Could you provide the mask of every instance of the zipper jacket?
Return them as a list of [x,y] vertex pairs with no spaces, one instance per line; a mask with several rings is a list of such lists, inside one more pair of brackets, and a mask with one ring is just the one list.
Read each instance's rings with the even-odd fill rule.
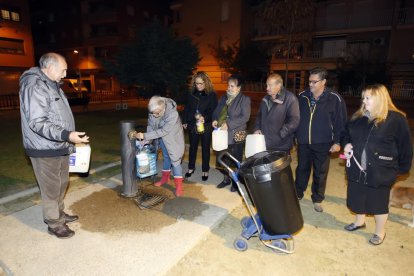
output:
[[353,147],[353,155],[358,162],[361,163],[362,155],[364,149],[366,154],[366,167],[363,172],[356,163],[353,157],[350,160],[350,166],[346,170],[348,181],[373,187],[391,187],[395,182],[398,174],[408,173],[411,167],[413,155],[412,140],[407,120],[404,116],[397,112],[389,111],[386,120],[375,127],[374,122],[369,122],[367,117],[361,117],[349,122],[343,137],[342,145],[344,146],[348,143],[351,143]]
[[272,101],[271,96],[267,95],[261,101],[256,117],[254,131],[260,130],[265,137],[266,147],[268,149],[282,151],[290,151],[293,146],[293,140],[294,134],[299,124],[300,118],[298,99],[297,99],[296,95],[282,87],[282,89],[276,97],[276,102]]
[[300,93],[298,97],[299,101],[300,115],[300,121],[299,126],[296,132],[296,136],[298,144],[317,144],[328,143],[339,144],[342,133],[344,130],[347,118],[346,106],[342,97],[336,92],[326,87],[324,91],[316,102],[312,108],[311,102],[311,91],[308,89]]
[[69,141],[69,133],[75,130],[74,118],[66,97],[64,93],[57,82],[51,80],[37,67],[33,67],[23,73],[20,79],[20,107],[23,142],[26,154],[31,157],[48,157],[68,155],[74,151],[74,146]]

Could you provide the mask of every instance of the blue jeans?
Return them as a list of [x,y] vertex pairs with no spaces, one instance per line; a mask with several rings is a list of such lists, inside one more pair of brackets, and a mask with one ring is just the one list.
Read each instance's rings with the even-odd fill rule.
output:
[[165,171],[169,170],[168,171],[172,169],[172,170],[174,177],[182,177],[182,168],[181,164],[177,166],[172,166],[170,157],[163,141],[161,137],[159,140],[159,142],[163,155],[163,170]]

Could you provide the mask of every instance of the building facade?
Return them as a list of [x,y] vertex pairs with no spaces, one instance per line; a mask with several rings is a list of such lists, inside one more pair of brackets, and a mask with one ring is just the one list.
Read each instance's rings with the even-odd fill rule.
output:
[[223,69],[219,67],[218,62],[214,57],[212,53],[211,45],[216,45],[220,41],[225,46],[234,44],[238,45],[246,40],[251,29],[249,25],[252,21],[252,16],[250,7],[248,1],[232,0],[212,0],[206,1],[184,0],[171,2],[170,8],[172,11],[172,22],[171,27],[177,35],[190,37],[199,48],[201,59],[196,70],[206,71],[212,79],[214,86],[216,90],[225,90],[227,87],[227,79],[228,75]]
[[[387,72],[388,83],[395,91],[410,90],[414,95],[414,34],[414,2],[401,0],[325,0],[316,2],[312,16],[308,17],[307,25],[312,27],[308,33],[301,33],[300,29],[293,34],[292,46],[289,53],[288,67],[289,71],[289,87],[297,92],[303,89],[307,84],[307,71],[316,66],[324,66],[330,70],[332,78],[331,83],[338,88],[341,84],[337,81],[346,73],[353,72],[352,76],[364,84],[366,76],[375,78],[375,74],[380,75],[380,70]],[[287,51],[286,42],[287,33],[269,33],[260,23],[258,18],[255,25],[255,40],[265,42],[272,41],[272,52],[271,71],[284,72]],[[354,93],[354,88],[349,87],[348,91],[341,91],[341,93]],[[342,84],[341,89],[347,90]],[[384,79],[383,75],[378,79]]]
[[51,50],[61,53],[68,60],[68,78],[81,78],[83,82],[90,91],[120,91],[120,83],[103,69],[103,61],[111,59],[117,51],[120,44],[127,42],[135,37],[138,28],[154,20],[158,20],[167,23],[167,16],[169,12],[167,1],[101,0],[79,0],[65,1],[29,0],[31,4],[32,22],[36,56]]
[[29,8],[27,0],[1,0],[0,3],[0,85],[0,95],[18,94],[19,88],[19,78],[22,72],[35,64],[34,57],[34,53],[31,30]]

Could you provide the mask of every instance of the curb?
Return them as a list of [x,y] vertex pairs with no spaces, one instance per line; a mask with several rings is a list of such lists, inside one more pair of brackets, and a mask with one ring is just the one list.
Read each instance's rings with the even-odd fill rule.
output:
[[[0,198],[0,204],[4,204],[22,197],[28,196],[33,194],[39,191],[39,189],[36,185],[36,187],[31,188],[2,198]],[[121,161],[117,161],[109,164],[104,165],[95,169],[91,169],[88,174],[94,174],[107,169],[121,164]],[[71,178],[71,180],[76,180],[80,178],[79,176],[76,176]]]

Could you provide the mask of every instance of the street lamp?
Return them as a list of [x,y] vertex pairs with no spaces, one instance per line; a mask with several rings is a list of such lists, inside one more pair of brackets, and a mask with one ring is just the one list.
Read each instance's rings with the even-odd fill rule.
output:
[[78,92],[82,92],[81,77],[80,59],[80,52],[77,50],[72,51],[77,55],[78,59],[78,69],[79,73],[78,88]]

